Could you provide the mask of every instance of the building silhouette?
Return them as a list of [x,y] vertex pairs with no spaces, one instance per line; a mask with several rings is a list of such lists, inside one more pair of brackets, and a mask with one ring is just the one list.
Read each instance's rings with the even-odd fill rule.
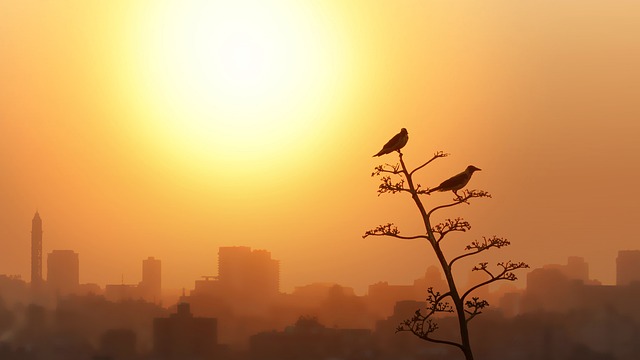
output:
[[634,282],[640,282],[640,250],[620,250],[616,259],[616,285],[621,286],[630,284]]
[[[429,343],[409,333],[400,333],[396,332],[399,325],[406,320],[411,318],[418,309],[425,309],[427,305],[426,301],[402,300],[395,304],[391,315],[376,322],[374,333],[374,341],[380,352],[379,356],[375,359],[456,359],[458,350],[440,346]],[[436,321],[443,325],[444,316],[439,316]],[[439,336],[445,331],[449,331],[448,328],[439,329]]]
[[567,265],[553,264],[548,264],[543,266],[544,269],[556,269],[560,271],[565,277],[571,280],[578,280],[586,283],[590,283],[589,274],[589,267],[587,262],[581,257],[574,256],[570,256],[567,260]]
[[149,257],[142,262],[142,280],[139,285],[141,295],[147,301],[155,303],[160,303],[161,297],[161,261],[153,257]]
[[413,285],[394,285],[387,282],[379,282],[369,285],[368,289],[367,300],[368,307],[375,313],[383,317],[389,316],[393,313],[395,305],[398,301],[409,300],[421,301],[425,299],[427,295],[427,290],[430,286],[435,290],[443,293],[447,291],[448,287],[439,269],[434,266],[429,266],[426,270],[424,276],[414,280]]
[[24,303],[28,303],[32,293],[29,289],[29,284],[21,279],[20,275],[8,275],[0,274],[0,309],[5,304]]
[[319,307],[327,299],[333,288],[338,287],[345,296],[356,296],[354,288],[340,286],[339,284],[333,283],[312,283],[301,286],[296,286],[292,292],[291,297],[296,299],[297,303],[312,307]]
[[78,254],[71,250],[54,250],[47,256],[47,285],[56,295],[65,295],[75,293],[79,286],[79,258]]
[[43,278],[42,273],[42,221],[37,210],[32,220],[31,241],[31,283],[32,287],[39,287],[42,283]]
[[202,280],[195,280],[194,288],[191,292],[191,295],[206,296],[213,296],[220,295],[220,287],[219,283],[217,276],[202,276]]
[[329,328],[318,322],[317,317],[304,317],[299,318],[293,326],[289,326],[283,331],[278,332],[274,331],[262,332],[250,337],[250,360],[296,360],[301,359],[314,360],[335,359],[356,360],[373,358],[374,345],[371,329],[351,329]]
[[109,329],[102,334],[100,338],[100,356],[105,359],[116,360],[132,360],[137,358],[136,343],[137,345],[137,335],[132,329],[124,328],[117,329]]
[[105,298],[110,301],[117,302],[128,300],[136,300],[142,298],[138,285],[130,284],[106,284],[104,294]]
[[253,250],[249,247],[238,246],[236,247],[220,247],[218,255],[218,280],[219,288],[225,298],[240,306],[253,305],[257,303],[267,303],[279,294],[279,262],[271,258],[270,252],[263,250]]
[[137,300],[141,299],[151,303],[157,304],[161,304],[161,261],[153,257],[149,257],[142,262],[142,280],[137,284],[124,284],[124,275],[121,284],[106,284],[104,294],[107,299],[111,301]]
[[203,360],[216,358],[216,353],[219,349],[217,337],[217,319],[204,317],[194,317],[191,313],[189,304],[184,302],[178,304],[176,313],[167,318],[154,318],[153,323],[153,350],[158,359],[169,360],[196,359]]

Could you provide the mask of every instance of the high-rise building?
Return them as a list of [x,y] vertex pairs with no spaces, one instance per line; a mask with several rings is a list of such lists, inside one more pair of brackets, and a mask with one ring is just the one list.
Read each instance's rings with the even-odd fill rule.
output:
[[623,285],[628,285],[634,282],[640,282],[640,250],[620,250],[616,260],[617,269],[616,267],[616,285],[620,286]]
[[71,250],[54,250],[47,256],[47,282],[50,289],[59,295],[64,295],[74,293],[77,289],[79,285],[79,258],[78,254]]
[[37,210],[32,220],[31,241],[31,283],[32,287],[39,287],[43,281],[42,272],[42,221]]
[[161,299],[161,261],[152,257],[147,258],[149,259],[143,260],[142,269],[142,280],[139,285],[143,298],[150,302],[159,303]]
[[263,250],[251,250],[251,248],[238,246],[238,247],[219,247],[218,270],[219,282],[222,291],[229,297],[239,299],[255,299],[259,298],[266,299],[276,296],[279,292],[279,262],[271,258],[270,252]]
[[249,247],[236,246],[232,247],[220,247],[218,254],[218,276],[203,276],[204,280],[197,280],[195,288],[187,299],[183,294],[182,301],[188,300],[198,312],[204,307],[212,308],[214,314],[220,314],[221,309],[232,309],[250,315],[263,314],[273,305],[275,300],[281,295],[279,291],[279,261],[271,258],[270,252],[263,250],[253,250]]

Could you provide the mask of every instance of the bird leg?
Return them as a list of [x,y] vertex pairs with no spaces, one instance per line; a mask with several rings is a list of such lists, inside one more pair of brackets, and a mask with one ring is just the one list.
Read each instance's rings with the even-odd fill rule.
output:
[[457,202],[458,201],[465,202],[468,204],[469,204],[464,198],[464,197],[458,194],[457,191],[458,190],[452,190],[454,193],[456,197]]

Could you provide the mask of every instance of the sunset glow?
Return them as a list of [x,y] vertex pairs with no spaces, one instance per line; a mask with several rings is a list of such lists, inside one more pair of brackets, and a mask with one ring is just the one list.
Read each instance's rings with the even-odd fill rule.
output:
[[215,359],[219,360],[344,359],[394,360],[399,359],[639,359],[637,304],[640,300],[640,244],[635,226],[640,220],[640,102],[640,1],[212,0],[0,1],[0,359],[65,360],[106,359]]
[[225,158],[229,161],[260,160],[283,155],[288,148],[303,146],[311,137],[321,135],[314,132],[321,115],[331,111],[334,103],[351,90],[353,80],[347,75],[349,52],[340,25],[329,23],[322,8],[294,1],[272,2],[255,1],[221,2],[197,1],[185,4],[161,2],[131,18],[134,31],[131,46],[137,49],[130,55],[136,72],[143,74],[136,85],[143,106],[153,109],[154,115],[146,122],[144,130],[156,133],[158,143],[169,144],[186,158],[205,160]]

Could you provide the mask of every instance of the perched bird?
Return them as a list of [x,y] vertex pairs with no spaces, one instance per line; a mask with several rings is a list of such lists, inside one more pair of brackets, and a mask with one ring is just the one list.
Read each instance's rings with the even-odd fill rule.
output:
[[394,151],[398,151],[405,146],[408,141],[408,133],[406,129],[402,128],[400,132],[394,136],[391,140],[389,140],[377,154],[373,155],[374,157],[379,156],[390,153]]
[[480,171],[480,169],[470,164],[464,171],[444,181],[438,186],[434,188],[429,190],[428,193],[436,191],[453,191],[456,196],[460,196],[456,192],[466,186],[470,179],[472,175],[475,171]]

